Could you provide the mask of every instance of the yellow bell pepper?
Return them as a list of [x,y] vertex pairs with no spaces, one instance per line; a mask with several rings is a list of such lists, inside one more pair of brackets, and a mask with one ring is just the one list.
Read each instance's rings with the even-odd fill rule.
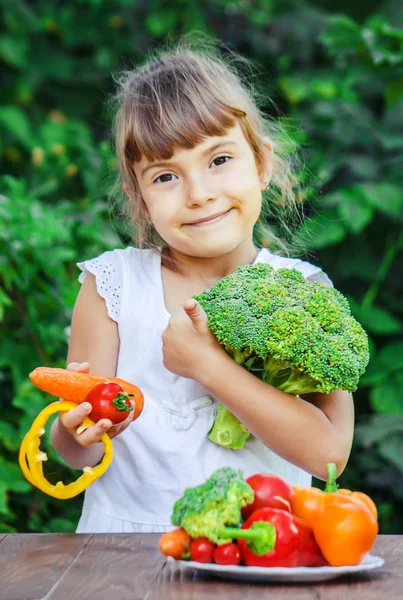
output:
[[[67,411],[78,406],[74,402],[60,401],[52,403],[42,410],[33,422],[33,424],[21,443],[19,455],[19,463],[22,471],[27,480],[34,486],[49,495],[59,499],[69,499],[79,494],[102,475],[108,469],[113,457],[113,448],[111,438],[105,433],[103,434],[101,440],[104,446],[104,456],[102,462],[94,467],[84,467],[83,474],[76,481],[71,483],[66,486],[60,481],[53,485],[44,477],[42,462],[47,460],[47,454],[40,450],[40,437],[45,433],[45,425],[50,416],[56,412]],[[83,422],[83,426],[90,426],[94,424],[87,416]]]

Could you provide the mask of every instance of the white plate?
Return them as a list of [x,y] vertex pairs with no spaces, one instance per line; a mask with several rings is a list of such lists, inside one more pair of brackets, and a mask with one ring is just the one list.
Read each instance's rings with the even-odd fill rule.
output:
[[232,579],[250,581],[283,582],[306,582],[323,581],[336,578],[345,575],[364,572],[384,566],[384,559],[380,557],[368,554],[357,566],[327,567],[302,567],[294,568],[274,567],[270,568],[239,566],[230,566],[200,563],[192,561],[179,561],[168,556],[168,560],[175,563],[182,568],[186,570],[196,570],[226,579]]

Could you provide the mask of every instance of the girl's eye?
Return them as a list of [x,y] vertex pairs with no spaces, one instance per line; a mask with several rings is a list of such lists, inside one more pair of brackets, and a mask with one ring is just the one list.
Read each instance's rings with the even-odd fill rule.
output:
[[154,183],[161,183],[170,182],[174,180],[169,178],[176,177],[176,176],[170,173],[166,173],[161,175],[153,181],[155,182]]
[[218,160],[218,164],[215,166],[219,166],[226,163],[228,161],[225,159],[232,159],[230,158],[232,157],[224,155],[226,156],[220,156],[216,158],[212,161],[212,164],[216,163]]

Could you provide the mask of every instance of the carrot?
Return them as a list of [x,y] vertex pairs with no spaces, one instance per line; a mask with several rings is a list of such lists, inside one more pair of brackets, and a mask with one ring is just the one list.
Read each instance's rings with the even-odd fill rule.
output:
[[159,540],[159,549],[164,555],[173,557],[175,559],[180,560],[185,559],[189,556],[190,543],[192,539],[183,528],[179,528],[172,531],[164,533]]
[[133,399],[135,403],[135,410],[133,420],[137,419],[142,412],[144,401],[143,395],[140,389],[136,386],[122,379],[83,372],[72,371],[60,368],[43,367],[39,367],[30,373],[29,377],[34,385],[40,389],[52,395],[77,404],[84,402],[88,393],[98,384],[106,382],[113,382],[119,384],[125,393],[133,394]]

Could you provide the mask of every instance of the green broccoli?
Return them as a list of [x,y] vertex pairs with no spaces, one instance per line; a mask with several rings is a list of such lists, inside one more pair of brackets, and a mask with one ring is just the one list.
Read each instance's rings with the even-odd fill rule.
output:
[[[230,467],[225,467],[215,471],[205,483],[192,488],[187,488],[181,498],[175,502],[171,519],[172,524],[183,527],[192,538],[206,537],[218,545],[226,543],[234,538],[242,538],[248,540],[248,545],[257,554],[265,554],[273,548],[275,543],[275,531],[271,523],[258,523],[254,528],[243,530],[237,528],[242,522],[241,509],[254,501],[254,490],[244,481],[242,470],[235,470]],[[227,527],[233,525],[237,527]]]
[[[207,313],[209,328],[226,351],[235,361],[265,382],[289,394],[297,395],[315,392],[329,393],[338,389],[356,391],[360,376],[364,373],[369,360],[368,338],[362,326],[352,317],[347,299],[334,288],[306,280],[300,271],[293,269],[274,269],[270,264],[258,263],[254,265],[241,266],[233,273],[221,279],[211,288],[194,297]],[[220,404],[218,414],[209,436],[210,440],[230,448],[242,448],[249,435],[248,431],[230,411]]]

